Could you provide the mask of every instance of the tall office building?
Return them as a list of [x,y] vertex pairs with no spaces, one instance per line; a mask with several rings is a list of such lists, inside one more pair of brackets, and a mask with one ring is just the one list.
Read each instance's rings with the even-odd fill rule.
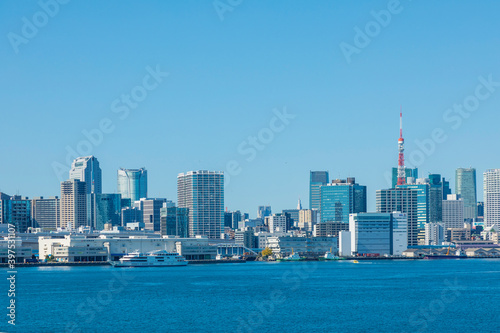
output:
[[309,209],[315,209],[320,210],[321,202],[321,186],[329,184],[329,175],[328,171],[310,171],[310,176],[309,199]]
[[439,187],[441,188],[442,196],[442,200],[446,200],[448,194],[451,194],[451,191],[449,181],[447,181],[443,176],[442,179],[440,174],[429,174],[428,178],[429,178],[431,186],[434,187]]
[[483,178],[484,185],[484,221],[486,227],[490,227],[494,225],[500,226],[500,169],[491,169],[484,172]]
[[94,193],[102,193],[102,182],[101,169],[98,160],[93,156],[88,156],[84,157],[79,157],[74,160],[71,167],[69,174],[69,179],[76,179],[86,183],[86,188],[87,194]]
[[271,216],[272,214],[271,206],[260,206],[258,207],[257,218],[263,219],[268,216]]
[[33,227],[41,228],[49,230],[56,230],[60,225],[60,200],[57,196],[55,197],[44,198],[42,197],[36,197],[32,199],[31,208],[32,209],[31,214]]
[[60,223],[60,227],[71,230],[87,225],[87,194],[86,183],[76,179],[61,182],[61,191],[60,208],[61,212]]
[[472,168],[458,168],[456,171],[456,194],[460,195],[464,203],[464,219],[473,219],[477,218],[477,204],[476,181],[476,169]]
[[128,223],[142,223],[143,221],[143,213],[139,208],[135,207],[122,207],[121,216],[121,222],[122,226],[126,227]]
[[267,216],[265,219],[267,224],[269,228],[269,232],[272,233],[282,233],[287,232],[288,228],[287,227],[287,216],[284,214],[275,214],[271,216]]
[[7,207],[7,203],[9,200],[11,196],[2,192],[0,192],[0,224],[6,223],[5,216],[5,208]]
[[179,208],[169,204],[165,202],[160,210],[160,234],[163,236],[178,236],[184,238],[188,238],[189,212],[188,208]]
[[[419,179],[415,182],[409,177],[407,184],[403,185],[397,185],[396,188],[406,188],[415,190],[417,193],[417,227],[422,230],[424,229],[426,223],[430,222],[429,216],[430,200],[430,185],[427,179]],[[442,201],[440,196],[440,201]]]
[[447,200],[443,200],[442,205],[443,210],[442,215],[443,219],[442,220],[445,230],[448,228],[463,228],[464,224],[464,201],[460,197],[460,195],[455,194],[451,194],[447,196]]
[[128,169],[120,168],[117,175],[118,193],[120,193],[123,199],[131,199],[131,202],[137,201],[143,198],[147,198],[147,171],[145,168],[135,169]]
[[142,198],[139,200],[134,202],[134,206],[142,211],[143,215],[142,219],[146,230],[151,230],[157,232],[161,232],[161,224],[160,211],[165,202],[167,205],[167,207],[171,207],[175,206],[173,202],[164,198]]
[[[410,178],[418,178],[418,168],[414,168],[414,169],[406,167],[405,168],[405,173],[406,179]],[[392,171],[392,188],[395,188],[397,184],[398,172],[398,168],[394,168],[393,166]]]
[[320,187],[321,199],[321,205],[320,218],[321,222],[331,221],[349,223],[349,214],[356,213],[366,212],[366,187],[355,183],[355,178],[349,178],[346,180],[333,180],[331,184],[324,185]]
[[410,188],[396,188],[390,189],[377,190],[376,195],[376,210],[380,213],[385,213],[400,212],[407,215],[408,233],[407,232],[408,242],[408,246],[418,245],[418,234],[419,230],[418,228],[417,201],[418,191]]
[[91,197],[93,201],[93,205],[94,209],[93,211],[94,215],[93,219],[94,223],[93,227],[97,230],[103,230],[105,224],[110,224],[113,226],[121,226],[121,194],[92,194]]
[[16,232],[22,233],[26,232],[28,228],[32,226],[31,217],[31,201],[26,197],[22,197],[18,195],[15,195],[4,201],[3,207],[3,211],[5,223],[8,223],[14,225]]
[[224,228],[224,173],[220,171],[191,171],[179,174],[177,178],[178,204],[178,208],[189,208],[189,236],[204,235],[210,238],[220,238]]

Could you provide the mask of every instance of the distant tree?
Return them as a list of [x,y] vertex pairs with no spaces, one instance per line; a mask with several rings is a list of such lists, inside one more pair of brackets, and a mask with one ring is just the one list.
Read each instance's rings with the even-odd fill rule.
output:
[[267,247],[261,252],[263,257],[271,256],[273,254],[272,250],[268,247]]

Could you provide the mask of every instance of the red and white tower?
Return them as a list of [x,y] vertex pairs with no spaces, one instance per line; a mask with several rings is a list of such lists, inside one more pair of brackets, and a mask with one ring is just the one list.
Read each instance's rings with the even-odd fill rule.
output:
[[400,116],[400,136],[398,140],[398,149],[399,153],[398,164],[397,185],[402,185],[406,184],[406,172],[404,162],[404,141],[402,133],[402,109],[401,107]]

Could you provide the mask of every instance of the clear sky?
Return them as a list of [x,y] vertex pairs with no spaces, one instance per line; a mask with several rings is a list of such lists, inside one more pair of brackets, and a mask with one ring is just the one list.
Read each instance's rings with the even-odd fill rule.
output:
[[[399,133],[399,108],[403,107],[407,160],[418,165],[421,176],[438,172],[453,181],[456,167],[477,167],[479,195],[482,199],[482,173],[489,168],[500,168],[498,149],[500,116],[500,1],[374,1],[264,0],[242,1],[73,1],[55,6],[53,1],[44,0],[47,13],[34,1],[0,1],[0,92],[1,100],[0,191],[32,197],[59,195],[59,181],[67,176],[67,148],[91,153],[99,159],[103,173],[103,192],[116,192],[116,169],[146,167],[149,175],[149,197],[164,197],[176,201],[176,174],[192,170],[219,170],[233,173],[225,191],[225,205],[231,210],[239,209],[255,216],[258,205],[271,205],[274,212],[296,207],[298,196],[307,208],[309,170],[329,170],[331,178],[355,177],[359,183],[368,186],[368,208],[375,210],[375,190],[390,187],[385,176],[397,162],[397,140]],[[93,133],[92,144],[81,131]],[[274,118],[286,112],[285,121]],[[416,141],[427,143],[423,150]]]

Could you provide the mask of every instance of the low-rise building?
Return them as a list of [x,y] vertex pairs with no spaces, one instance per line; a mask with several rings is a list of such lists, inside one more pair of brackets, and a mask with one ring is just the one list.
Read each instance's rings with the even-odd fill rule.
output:
[[336,253],[338,249],[337,239],[333,237],[269,237],[266,244],[273,252],[276,255],[286,256],[292,254],[292,252],[297,253],[300,255],[305,256],[317,257],[324,254],[329,251]]

